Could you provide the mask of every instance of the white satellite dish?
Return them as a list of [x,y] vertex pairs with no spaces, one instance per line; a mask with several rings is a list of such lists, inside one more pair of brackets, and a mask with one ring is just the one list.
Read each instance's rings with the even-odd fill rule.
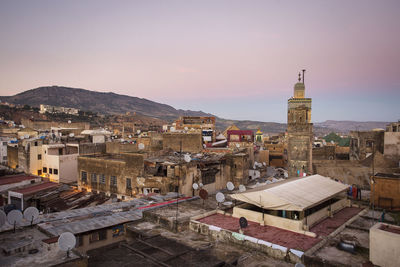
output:
[[202,188],[203,186],[203,184],[201,183],[199,183],[199,187]]
[[137,134],[140,134],[142,132],[139,130],[137,130]]
[[234,188],[234,184],[233,183],[229,181],[229,183],[228,181],[226,186],[229,191],[232,191]]
[[70,132],[69,137],[74,137],[74,133],[71,133]]
[[146,197],[148,195],[148,191],[145,187],[143,190],[143,193]]
[[240,146],[240,144],[236,144],[236,147],[239,148]]
[[19,224],[21,221],[23,217],[22,212],[18,210],[13,210],[9,212],[7,216],[7,221],[12,225]]
[[139,143],[138,147],[141,151],[142,150],[145,148],[145,145],[142,143]]
[[188,127],[184,127],[184,130],[187,131],[188,129]]
[[197,183],[193,183],[192,187],[193,187],[194,190],[197,190],[199,187]]
[[23,214],[25,219],[26,220],[32,223],[31,224],[32,226],[33,222],[39,218],[39,212],[37,208],[35,207],[28,207],[24,212]]
[[261,163],[265,166],[266,166],[266,162]]
[[4,211],[0,210],[0,228],[6,223],[7,219],[7,217]]
[[239,192],[245,192],[246,191],[246,187],[245,186],[241,184],[240,186],[239,184]]
[[224,194],[220,192],[219,191],[216,195],[216,199],[218,203],[219,201],[219,203],[224,202],[225,198]]
[[69,251],[75,247],[76,243],[76,238],[73,233],[67,232],[65,232],[61,234],[58,239],[58,245],[60,249],[60,250],[68,252],[67,253],[67,257],[69,257]]
[[7,220],[9,223],[10,224],[14,226],[14,233],[15,231],[17,223],[18,225],[21,221],[23,216],[21,211],[17,210],[11,210],[7,215]]
[[185,162],[189,163],[191,160],[191,158],[189,154],[185,154],[184,157]]
[[68,120],[68,124],[71,124],[71,120]]

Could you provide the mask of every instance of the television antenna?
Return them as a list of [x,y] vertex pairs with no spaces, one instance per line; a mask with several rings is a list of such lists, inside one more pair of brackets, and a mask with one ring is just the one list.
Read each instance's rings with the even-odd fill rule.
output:
[[226,186],[229,191],[232,191],[234,188],[234,184],[233,183],[229,181],[230,182],[227,182]]
[[68,252],[67,253],[67,258],[69,258],[69,253],[71,249],[75,247],[76,243],[76,240],[75,235],[69,232],[65,232],[61,234],[58,239],[58,245],[60,249],[60,250]]
[[10,224],[14,226],[14,232],[15,234],[16,226],[16,225],[20,223],[22,219],[23,216],[21,211],[17,210],[11,210],[7,215],[7,220],[9,223]]
[[0,228],[6,223],[7,219],[7,217],[4,211],[0,210]]
[[25,219],[26,220],[31,222],[31,227],[33,224],[33,222],[39,218],[39,212],[37,208],[35,207],[29,207],[24,211],[23,215]]

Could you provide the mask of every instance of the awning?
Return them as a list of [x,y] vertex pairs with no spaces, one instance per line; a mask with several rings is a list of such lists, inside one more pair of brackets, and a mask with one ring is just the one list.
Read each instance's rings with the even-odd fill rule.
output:
[[342,192],[347,190],[348,186],[324,176],[318,175],[313,175],[302,178],[293,178],[259,187],[242,193],[232,194],[231,197],[238,200],[261,207],[264,209],[277,210],[287,210],[302,211],[317,205],[333,197]]

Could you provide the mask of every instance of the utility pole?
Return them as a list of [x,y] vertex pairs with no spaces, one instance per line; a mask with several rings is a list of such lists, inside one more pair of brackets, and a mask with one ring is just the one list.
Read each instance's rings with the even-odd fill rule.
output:
[[181,160],[182,152],[182,140],[180,140],[180,146],[179,163],[178,161],[179,167],[179,174],[177,179],[178,185],[177,183],[177,188],[176,205],[176,217],[175,224],[176,222],[175,228],[176,226],[176,232],[178,232],[178,215],[179,209],[178,205],[179,201],[179,179],[181,174],[182,168],[181,169],[182,158]]

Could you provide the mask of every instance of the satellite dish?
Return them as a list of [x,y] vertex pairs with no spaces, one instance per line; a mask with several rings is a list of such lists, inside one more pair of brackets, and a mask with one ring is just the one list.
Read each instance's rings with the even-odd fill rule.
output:
[[69,137],[74,137],[74,133],[71,133],[70,132]]
[[34,221],[38,219],[39,215],[39,212],[37,208],[35,207],[28,207],[24,212],[23,214],[25,219],[26,220],[31,222],[31,226],[32,225]]
[[4,211],[0,210],[0,228],[6,223],[7,219],[7,217]]
[[234,187],[233,183],[229,181],[229,183],[228,181],[226,186],[229,191],[231,191],[235,188]]
[[187,131],[188,129],[188,127],[184,127],[184,130]]
[[139,143],[138,147],[141,151],[142,150],[145,148],[145,145],[142,143]]
[[220,192],[219,191],[216,195],[216,199],[218,203],[219,201],[219,203],[224,202],[225,198],[224,194]]
[[246,187],[245,186],[241,184],[240,186],[239,184],[239,192],[245,192],[246,191]]
[[191,158],[189,154],[185,154],[184,157],[185,162],[189,163],[191,160]]
[[143,190],[143,193],[146,197],[148,195],[148,191],[145,187]]
[[60,249],[60,250],[68,252],[67,253],[67,257],[69,257],[69,251],[76,246],[76,240],[75,235],[69,232],[65,232],[61,234],[58,239],[58,245]]
[[236,147],[239,148],[240,146],[240,144],[236,144]]
[[71,124],[71,120],[68,120],[68,124]]
[[199,187],[197,183],[193,183],[192,187],[193,187],[194,190],[197,190]]
[[13,210],[9,212],[7,216],[7,220],[11,225],[18,224],[21,222],[23,216],[22,215],[21,211],[17,210]]
[[201,197],[204,201],[205,200],[208,198],[208,193],[205,189],[201,189],[199,192],[200,199]]
[[7,220],[9,223],[10,224],[14,226],[14,232],[15,234],[16,225],[20,223],[22,219],[23,215],[22,215],[21,211],[17,210],[11,210],[7,215]]
[[203,184],[201,183],[199,183],[199,187],[202,188],[203,186]]
[[248,222],[246,218],[244,217],[240,217],[239,222],[240,228],[246,228],[248,226]]

